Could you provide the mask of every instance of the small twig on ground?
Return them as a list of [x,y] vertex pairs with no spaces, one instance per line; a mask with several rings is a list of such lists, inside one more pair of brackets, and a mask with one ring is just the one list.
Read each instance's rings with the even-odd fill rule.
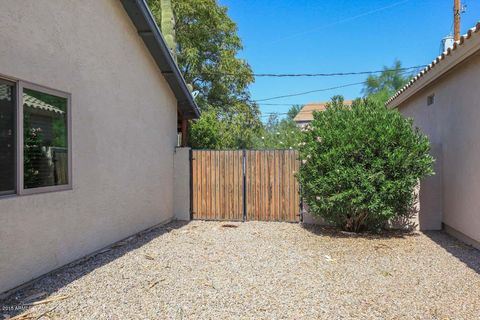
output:
[[152,282],[148,288],[149,289],[153,288],[155,286],[159,283],[165,281],[165,278],[163,278],[157,281],[154,281],[153,284]]
[[387,248],[393,250],[392,247],[389,246],[385,244],[379,243],[380,244],[376,244],[373,246],[375,250],[377,250],[383,248]]
[[151,284],[150,285],[148,288],[149,289],[153,288],[155,286],[160,282],[158,281],[156,281]]
[[222,224],[221,226],[225,228],[238,228],[238,225],[232,224]]
[[146,254],[144,254],[144,257],[149,260],[154,260],[155,258],[153,256]]
[[20,314],[11,318],[6,318],[9,320],[25,320],[32,319],[34,317],[33,312],[34,311],[30,311],[30,312]]
[[44,316],[45,316],[49,313],[56,309],[58,306],[58,305],[52,308],[53,309],[48,310],[41,314],[37,317],[36,316],[35,320],[38,320]]
[[48,293],[44,291],[42,292],[31,295],[27,297],[23,300],[23,303],[27,303],[37,299],[42,298],[48,294]]
[[68,298],[71,296],[64,295],[63,296],[59,296],[45,299],[43,300],[37,301],[30,303],[29,303],[25,305],[32,306],[49,303],[51,302],[63,300]]

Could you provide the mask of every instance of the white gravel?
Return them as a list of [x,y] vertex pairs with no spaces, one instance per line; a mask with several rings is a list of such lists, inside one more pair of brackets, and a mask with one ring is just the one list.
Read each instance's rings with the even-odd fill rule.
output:
[[[442,232],[406,235],[391,233],[381,236],[353,236],[328,229],[287,223],[259,222],[237,223],[237,228],[221,226],[227,223],[195,221],[187,224],[173,223],[130,239],[127,243],[59,271],[38,281],[0,303],[3,308],[22,307],[29,296],[31,301],[60,297],[66,299],[34,306],[21,311],[35,319],[45,313],[43,319],[316,319],[480,319],[480,252],[455,240]],[[18,315],[20,312],[2,311],[6,315]]]

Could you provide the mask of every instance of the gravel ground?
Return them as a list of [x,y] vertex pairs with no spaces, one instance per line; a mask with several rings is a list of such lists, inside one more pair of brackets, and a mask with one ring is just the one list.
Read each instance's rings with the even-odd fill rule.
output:
[[[194,221],[190,223],[173,223],[131,238],[107,251],[61,270],[36,282],[0,303],[4,307],[25,306],[27,302],[38,301],[48,298],[63,299],[28,307],[20,313],[36,319],[44,313],[43,319],[287,319],[480,319],[480,252],[455,240],[442,232],[408,234],[391,233],[380,236],[356,236],[329,229],[295,224],[250,222],[234,224],[239,227],[223,227],[227,223]],[[19,312],[2,312],[16,316]]]

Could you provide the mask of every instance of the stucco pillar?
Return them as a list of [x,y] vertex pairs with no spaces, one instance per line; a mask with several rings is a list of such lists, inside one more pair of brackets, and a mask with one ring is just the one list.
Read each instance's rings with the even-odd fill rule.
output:
[[443,176],[442,167],[443,159],[442,144],[431,144],[431,154],[435,160],[434,167],[435,175],[427,177],[421,180],[419,196],[419,214],[418,218],[420,230],[442,230],[443,210]]
[[190,221],[190,202],[191,198],[190,191],[190,148],[180,147],[176,147],[174,155],[174,219],[181,220]]

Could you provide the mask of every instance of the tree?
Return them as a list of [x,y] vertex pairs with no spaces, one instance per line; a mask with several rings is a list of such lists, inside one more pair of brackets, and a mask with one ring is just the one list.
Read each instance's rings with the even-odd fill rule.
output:
[[387,109],[381,102],[357,99],[351,107],[344,106],[343,99],[337,98],[322,112],[316,112],[310,126],[302,133],[299,153],[302,164],[298,176],[302,189],[303,198],[311,213],[318,215],[348,231],[377,230],[392,218],[408,216],[414,201],[414,189],[420,178],[433,173],[432,165],[433,160],[429,153],[430,145],[427,137],[414,128],[411,120],[405,118],[396,110]]
[[[191,85],[193,90],[198,93],[196,101],[202,112],[208,111],[209,119],[194,121],[191,126],[191,144],[195,147],[220,148],[219,141],[228,141],[229,145],[221,144],[227,148],[239,148],[243,145],[248,147],[252,146],[253,140],[248,138],[256,136],[261,126],[258,105],[251,102],[248,87],[254,80],[251,68],[247,62],[237,57],[238,52],[242,49],[242,44],[237,32],[237,26],[228,16],[226,7],[218,5],[215,0],[171,0],[175,20],[174,31],[177,43],[176,48],[177,63],[187,83]],[[212,122],[212,111],[216,116],[217,121],[224,122],[225,127],[232,126],[224,130],[230,133],[228,138],[221,136],[198,140],[199,136],[195,133],[205,128],[194,128]],[[158,24],[162,26],[162,11],[161,0],[149,0],[148,3]],[[210,130],[211,134],[223,134],[224,131]],[[204,144],[206,140],[211,142],[208,146]],[[231,136],[236,132],[238,136]]]
[[285,118],[281,119],[277,113],[271,114],[268,119],[266,124],[262,128],[255,144],[258,148],[271,149],[292,149],[296,148],[299,140],[300,130],[297,125],[293,120],[300,110],[302,108],[298,105],[293,105],[289,110]]
[[242,112],[241,109],[245,105],[240,105],[235,108],[240,112],[224,113],[219,113],[213,109],[202,112],[202,116],[192,126],[190,131],[192,146],[198,149],[247,149],[253,147],[258,134],[252,127],[256,125],[257,121],[258,115],[253,116],[248,112]]
[[392,67],[384,67],[384,72],[383,70],[379,76],[371,75],[367,78],[366,83],[363,90],[364,96],[369,98],[370,100],[374,100],[380,103],[385,103],[388,99],[405,85],[411,78],[411,73],[405,73],[405,70],[403,69],[400,61],[396,60]]

